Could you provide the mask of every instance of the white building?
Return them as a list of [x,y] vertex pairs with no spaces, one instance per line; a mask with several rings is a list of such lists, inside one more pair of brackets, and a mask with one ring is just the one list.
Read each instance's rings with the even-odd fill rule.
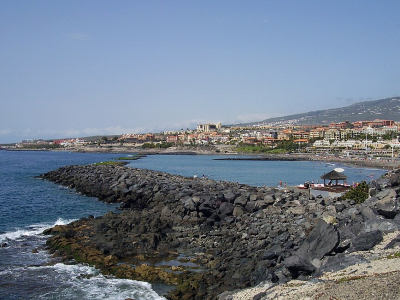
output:
[[210,123],[202,124],[198,124],[196,129],[197,129],[198,132],[213,132],[218,131],[220,130],[222,126],[220,122],[216,124]]

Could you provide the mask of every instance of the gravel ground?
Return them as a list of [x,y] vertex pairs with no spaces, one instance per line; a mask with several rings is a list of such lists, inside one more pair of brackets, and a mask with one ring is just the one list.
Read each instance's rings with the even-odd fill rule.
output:
[[400,247],[384,250],[383,248],[394,238],[400,234],[400,232],[396,232],[385,235],[383,242],[369,251],[355,252],[348,255],[362,255],[370,262],[350,266],[342,270],[335,272],[329,272],[324,274],[316,280],[306,281],[293,280],[285,284],[276,286],[271,288],[269,284],[262,284],[256,287],[238,292],[233,295],[232,300],[242,300],[253,299],[253,297],[261,293],[266,293],[261,299],[266,300],[270,299],[279,300],[298,300],[302,299],[323,300],[369,300],[374,299],[379,300],[400,299],[400,257],[393,257],[392,255],[400,251]]

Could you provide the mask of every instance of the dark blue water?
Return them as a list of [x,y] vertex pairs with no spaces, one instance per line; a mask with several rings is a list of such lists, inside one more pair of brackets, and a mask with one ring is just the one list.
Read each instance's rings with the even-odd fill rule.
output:
[[[148,283],[104,277],[94,268],[80,264],[74,265],[67,265],[53,259],[45,249],[45,243],[46,237],[42,235],[43,230],[58,224],[64,224],[76,219],[90,215],[99,216],[111,210],[115,210],[116,206],[103,203],[95,199],[82,196],[77,194],[73,191],[45,181],[34,178],[38,175],[65,165],[86,164],[109,160],[121,156],[117,154],[90,154],[59,152],[14,152],[0,151],[0,244],[7,244],[0,249],[0,299],[99,299],[163,299],[154,292]],[[89,278],[85,278],[81,275],[93,275]]]
[[[111,205],[77,194],[72,190],[35,178],[39,174],[67,165],[86,164],[114,159],[121,154],[93,154],[58,152],[16,152],[0,151],[0,244],[7,244],[0,249],[0,299],[124,299],[128,298],[141,299],[163,299],[154,292],[150,284],[141,282],[104,277],[94,268],[80,264],[74,265],[66,265],[52,258],[45,249],[46,237],[42,235],[43,230],[58,224],[64,224],[76,219],[90,215],[98,216],[115,209],[117,205]],[[321,175],[337,167],[343,167],[350,181],[372,180],[371,173],[376,178],[385,172],[378,170],[353,168],[316,162],[277,162],[255,161],[218,161],[213,159],[221,156],[175,156],[159,155],[146,157],[130,163],[130,167],[152,169],[187,176],[206,176],[213,179],[235,181],[257,186],[276,186],[280,180],[293,186],[308,180],[317,181]],[[94,276],[83,277],[90,274]]]
[[111,160],[119,155],[113,154],[90,154],[59,152],[40,152],[28,151],[20,152],[0,151],[0,233],[25,226],[45,222],[56,222],[59,218],[68,219],[74,219],[91,214],[95,215],[99,215],[113,208],[108,205],[100,202],[93,198],[87,198],[83,202],[81,196],[70,190],[61,187],[52,183],[35,178],[39,174],[52,170],[62,166],[73,164],[87,164],[105,160]]

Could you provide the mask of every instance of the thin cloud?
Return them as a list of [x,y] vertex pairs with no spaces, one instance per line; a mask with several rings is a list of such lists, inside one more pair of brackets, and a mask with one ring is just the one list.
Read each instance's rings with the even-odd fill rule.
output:
[[56,133],[51,134],[52,136],[67,137],[83,137],[87,136],[110,135],[120,135],[126,133],[139,133],[141,129],[142,130],[145,128],[125,128],[121,126],[114,126],[116,127],[96,128],[73,129],[61,130],[57,132],[59,133],[54,134]]
[[52,129],[33,129],[29,128],[22,130],[10,130],[6,129],[0,130],[0,136],[17,142],[24,139],[42,139],[46,140],[68,138],[75,138],[88,136],[107,135],[120,135],[126,133],[135,133],[146,132],[147,128],[124,128],[120,126],[116,126],[117,127],[97,128],[71,129],[56,130]]
[[82,41],[86,41],[90,39],[91,38],[90,35],[85,34],[81,33],[72,33],[67,35],[69,39],[73,40]]
[[3,129],[1,130],[0,131],[0,135],[8,135],[12,133],[13,132],[9,129]]
[[244,115],[240,115],[236,117],[233,123],[241,123],[254,122],[261,121],[266,119],[280,116],[280,114],[246,114]]

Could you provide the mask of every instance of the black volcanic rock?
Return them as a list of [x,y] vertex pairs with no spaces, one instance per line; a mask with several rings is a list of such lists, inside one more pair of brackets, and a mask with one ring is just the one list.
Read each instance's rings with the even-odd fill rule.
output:
[[[398,199],[398,191],[391,186],[397,181],[397,171],[376,182],[380,185],[380,190],[363,204],[358,204],[345,200],[339,203],[332,199],[312,198],[290,189],[279,190],[200,178],[196,179],[154,171],[134,169],[120,166],[68,166],[41,175],[40,177],[75,189],[82,194],[96,197],[103,201],[121,203],[121,211],[117,213],[108,213],[101,217],[84,218],[64,226],[57,226],[46,232],[55,235],[48,240],[49,248],[67,258],[73,258],[96,265],[105,272],[121,277],[149,281],[161,281],[169,284],[181,282],[167,297],[171,299],[213,299],[225,291],[257,285],[262,281],[284,281],[301,276],[311,276],[320,269],[326,268],[347,249],[369,249],[378,242],[383,232],[391,232],[400,226],[398,209],[388,211],[385,200]],[[163,261],[168,257],[183,257],[198,264],[200,269],[194,272],[189,269],[163,271],[149,264],[153,261]],[[126,260],[135,262],[127,265]]]
[[383,235],[381,231],[377,230],[369,232],[368,232],[361,234],[354,238],[353,242],[352,243],[351,251],[361,251],[368,250],[375,246],[377,244],[381,242],[383,238]]
[[317,259],[322,259],[323,257],[332,253],[339,243],[339,235],[337,229],[331,224],[329,224],[322,220],[319,220],[315,225],[313,229],[300,247],[296,253],[296,255],[305,260],[310,261]]

